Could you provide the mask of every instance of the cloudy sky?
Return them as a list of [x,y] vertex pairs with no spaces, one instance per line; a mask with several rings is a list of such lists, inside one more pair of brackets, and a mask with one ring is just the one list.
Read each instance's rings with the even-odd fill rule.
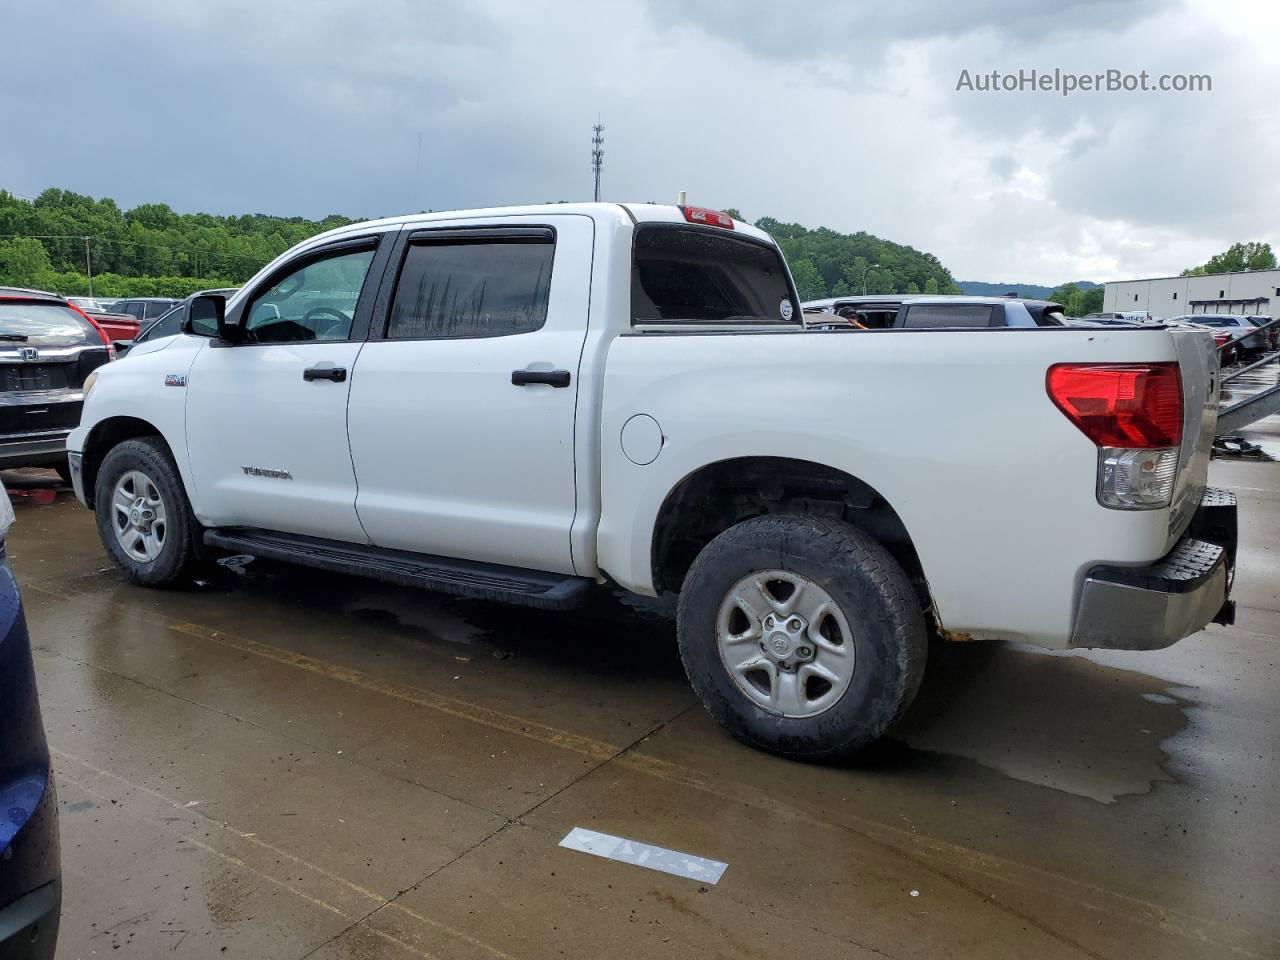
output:
[[[357,216],[590,197],[590,127],[599,113],[606,125],[605,199],[669,201],[683,188],[694,202],[845,231],[862,230],[936,254],[957,278],[1051,283],[1176,273],[1239,240],[1280,240],[1279,5],[1261,0],[1162,2],[1106,0],[985,0],[981,2],[709,0],[147,0],[0,2],[0,186],[28,197],[51,185],[116,198],[123,206],[162,201],[181,211]],[[960,73],[1029,69],[1211,74],[1210,93],[984,93],[955,90]]]

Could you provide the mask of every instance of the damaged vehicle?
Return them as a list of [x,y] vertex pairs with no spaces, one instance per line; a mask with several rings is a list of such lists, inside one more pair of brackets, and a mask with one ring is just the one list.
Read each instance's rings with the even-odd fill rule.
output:
[[246,554],[461,595],[552,609],[575,607],[600,583],[647,595],[678,594],[678,642],[690,682],[713,717],[746,743],[807,760],[846,757],[884,734],[909,706],[924,675],[928,637],[1011,639],[1045,647],[1161,648],[1232,614],[1228,594],[1235,549],[1235,502],[1205,485],[1218,401],[1218,362],[1209,332],[1153,326],[1110,329],[1027,322],[969,327],[809,328],[779,246],[759,229],[703,207],[598,203],[434,213],[350,225],[305,241],[267,266],[232,298],[194,297],[179,335],[136,345],[128,360],[90,375],[81,422],[68,442],[76,494],[92,510],[108,557],[134,584],[171,585],[220,552]]

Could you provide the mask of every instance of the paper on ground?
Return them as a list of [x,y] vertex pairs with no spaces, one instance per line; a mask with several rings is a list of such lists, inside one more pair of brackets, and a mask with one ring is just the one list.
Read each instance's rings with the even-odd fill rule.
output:
[[559,845],[566,848],[715,885],[728,867],[726,863],[615,836],[575,827],[561,841]]

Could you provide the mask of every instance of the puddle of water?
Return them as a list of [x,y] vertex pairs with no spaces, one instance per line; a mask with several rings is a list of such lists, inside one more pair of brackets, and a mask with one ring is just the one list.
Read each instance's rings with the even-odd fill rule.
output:
[[933,651],[920,697],[893,737],[915,750],[963,757],[1017,779],[1109,804],[1124,796],[1148,793],[1157,782],[1176,782],[1167,769],[1168,755],[1161,744],[1186,728],[1189,702],[1169,694],[1170,684],[1145,675],[1099,665],[1083,658],[1052,656],[1032,648],[980,644],[941,644]]

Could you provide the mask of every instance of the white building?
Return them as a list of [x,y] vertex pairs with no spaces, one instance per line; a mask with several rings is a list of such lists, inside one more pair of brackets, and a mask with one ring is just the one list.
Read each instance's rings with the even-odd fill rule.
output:
[[1105,283],[1103,312],[1145,312],[1154,317],[1169,317],[1199,313],[1228,313],[1276,316],[1280,311],[1280,269],[1226,273],[1186,277],[1179,276]]

